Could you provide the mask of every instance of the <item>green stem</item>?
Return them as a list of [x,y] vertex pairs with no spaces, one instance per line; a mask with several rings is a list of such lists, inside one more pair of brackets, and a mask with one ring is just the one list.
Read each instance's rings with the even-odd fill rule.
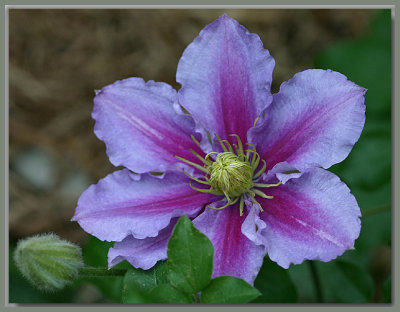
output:
[[316,295],[316,299],[318,303],[322,303],[323,301],[323,299],[321,285],[317,269],[314,261],[308,261],[310,268],[313,281]]
[[362,217],[370,216],[376,214],[388,211],[390,211],[391,208],[391,204],[387,204],[385,205],[376,207],[365,210],[362,214]]
[[196,294],[193,294],[195,301],[195,303],[201,303],[201,301],[200,297],[198,293],[194,293]]
[[108,277],[120,276],[124,276],[128,270],[124,269],[110,269],[102,267],[95,267],[85,266],[79,270],[79,276],[82,277],[103,277],[110,276]]

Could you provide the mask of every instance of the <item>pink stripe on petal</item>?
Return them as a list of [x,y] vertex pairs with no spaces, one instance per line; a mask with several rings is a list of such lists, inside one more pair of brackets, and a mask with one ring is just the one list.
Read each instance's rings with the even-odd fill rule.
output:
[[[211,241],[214,247],[214,262],[213,277],[224,275],[231,275],[245,280],[252,285],[262,264],[266,252],[264,246],[257,245],[248,239],[242,232],[242,225],[247,216],[247,211],[241,218],[239,215],[239,205],[237,204],[218,211],[207,208],[197,217],[193,221],[195,227],[206,235]],[[222,202],[218,202],[216,207],[221,206]]]
[[331,172],[318,168],[304,172],[300,178],[290,180],[279,186],[265,189],[266,194],[274,196],[274,199],[267,199],[257,198],[265,211],[260,213],[260,218],[265,222],[266,226],[261,232],[261,239],[267,248],[269,257],[283,267],[288,268],[291,263],[298,264],[307,259],[314,260],[329,261],[344,253],[348,249],[354,246],[354,242],[360,232],[360,210],[354,197],[346,185],[336,176]]
[[[247,132],[261,112],[271,103],[272,99],[270,88],[272,77],[272,73],[275,63],[268,51],[264,49],[260,38],[255,34],[251,34],[241,25],[226,15],[222,15],[219,19],[208,25],[201,31],[199,36],[186,48],[178,65],[177,74],[177,80],[182,86],[179,92],[181,104],[191,113],[195,120],[205,127],[212,135],[216,133],[224,139],[230,134],[236,134],[240,136],[243,142],[247,142]],[[234,139],[229,138],[232,142],[236,143]]]
[[267,163],[269,169],[281,162],[286,162],[302,171],[310,167],[319,166],[327,168],[345,159],[358,139],[364,126],[365,116],[364,94],[366,90],[349,81],[344,75],[328,70],[320,70],[314,69],[300,72],[287,82],[282,84],[279,93],[274,95],[273,103],[267,108],[265,120],[249,131],[249,140],[256,145],[257,151]]
[[178,217],[184,214],[191,216],[196,215],[203,207],[219,198],[218,196],[198,192],[189,187],[189,178],[180,171],[168,171],[164,176],[160,177],[144,174],[138,177],[125,169],[111,174],[94,185],[90,186],[80,197],[73,220],[78,222],[84,230],[102,240],[119,241],[130,235],[140,239],[157,236],[159,232],[170,223],[171,218]]
[[177,92],[167,84],[152,81],[146,82],[140,78],[130,78],[119,81],[104,88],[98,92],[94,100],[94,107],[92,115],[96,121],[95,128],[95,134],[106,143],[107,153],[112,163],[116,166],[122,165],[137,173],[142,173],[150,171],[162,171],[181,162],[173,156],[179,156],[197,163],[202,164],[190,151],[191,148],[204,156],[204,154],[191,138],[191,134],[195,134],[196,140],[201,141],[200,135],[195,133],[195,125],[191,116],[179,112],[177,101]]

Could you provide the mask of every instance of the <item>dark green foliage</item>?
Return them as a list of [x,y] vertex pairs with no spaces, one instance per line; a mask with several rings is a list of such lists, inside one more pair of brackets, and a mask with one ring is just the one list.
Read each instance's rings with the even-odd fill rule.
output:
[[257,297],[261,294],[258,290],[247,283],[243,280],[232,276],[219,276],[212,280],[210,284],[202,291],[201,299],[203,303],[229,303],[233,304],[238,303],[246,303]]
[[289,276],[288,270],[284,269],[266,257],[264,261],[263,265],[255,281],[255,287],[263,294],[251,302],[255,303],[292,303],[297,301],[297,293],[296,289]]
[[125,276],[123,284],[123,302],[128,303],[211,303],[246,303],[260,295],[259,291],[243,280],[230,276],[223,276],[211,279],[213,264],[213,246],[207,237],[196,229],[188,217],[182,216],[177,223],[168,244],[168,262],[160,262],[153,268],[147,271],[131,268]]
[[170,284],[163,284],[155,287],[150,293],[151,299],[152,297],[152,302],[161,303],[192,303],[193,301],[191,296],[179,290]]
[[122,297],[124,303],[150,303],[154,302],[151,295],[149,294],[156,286],[167,283],[167,265],[166,261],[161,261],[152,268],[148,270],[144,270],[138,269],[131,267],[126,274],[123,281],[123,292]]
[[386,303],[390,303],[392,302],[391,295],[391,289],[392,289],[391,285],[392,281],[391,280],[391,276],[389,276],[386,280],[383,285],[383,301]]
[[336,277],[340,282],[336,282],[336,286],[334,294],[338,302],[346,302],[344,303],[359,302],[366,303],[371,301],[373,293],[373,282],[371,276],[361,267],[353,263],[342,261],[336,261],[336,265],[338,269],[334,274],[341,274],[340,278]]

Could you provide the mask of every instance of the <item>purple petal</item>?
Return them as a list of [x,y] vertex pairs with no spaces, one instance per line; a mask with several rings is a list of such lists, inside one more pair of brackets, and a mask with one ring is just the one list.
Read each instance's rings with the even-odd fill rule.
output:
[[179,92],[180,102],[193,116],[195,120],[199,122],[213,134],[216,133],[225,139],[230,134],[236,134],[240,136],[243,142],[247,142],[247,130],[252,127],[255,120],[263,110],[271,103],[272,99],[270,88],[275,61],[263,47],[261,40],[256,34],[251,34],[239,23],[223,14],[219,19],[208,25],[201,31],[199,36],[186,48],[178,65],[177,80],[182,86]]
[[265,211],[260,213],[260,218],[265,222],[266,226],[261,232],[262,239],[267,249],[270,258],[284,268],[288,268],[291,263],[298,264],[307,259],[314,260],[329,261],[344,253],[348,249],[353,247],[355,239],[360,235],[360,210],[356,201],[349,189],[337,176],[330,172],[319,168],[315,168],[303,173],[299,179],[291,179],[284,184],[274,187],[264,189],[266,194],[274,196],[273,200],[257,198]]
[[137,239],[130,235],[121,242],[116,242],[113,248],[109,248],[108,258],[109,268],[124,260],[126,260],[135,267],[146,270],[152,267],[160,260],[167,259],[167,250],[168,242],[177,220],[177,218],[171,222],[169,226],[160,231],[156,237],[152,237],[141,239]]
[[[150,81],[146,83],[142,78],[131,78],[119,81],[104,88],[98,92],[94,100],[94,107],[92,115],[96,121],[95,128],[95,134],[106,143],[108,156],[115,166],[124,166],[138,173],[153,171],[163,171],[179,161],[173,156],[177,155],[197,163],[200,161],[190,152],[191,148],[204,155],[190,137],[194,132],[194,122],[191,116],[179,113],[179,108],[176,91],[167,84]],[[200,135],[196,134],[196,139],[200,141]]]
[[273,168],[266,173],[263,174],[260,178],[260,180],[268,180],[276,178],[275,177],[279,180],[275,182],[281,181],[284,185],[288,180],[295,178],[299,178],[302,174],[297,168],[290,165],[286,162],[283,162],[276,164]]
[[279,93],[274,96],[273,103],[267,108],[265,120],[249,132],[249,140],[255,144],[258,152],[267,163],[269,169],[278,163],[285,161],[302,171],[312,166],[320,166],[327,168],[345,159],[360,136],[365,120],[365,114],[364,95],[366,90],[349,81],[344,75],[328,70],[320,70],[314,69],[304,71],[295,75],[291,80],[282,84]]
[[[214,262],[213,277],[224,275],[231,275],[243,279],[252,285],[258,273],[266,253],[265,246],[257,245],[247,238],[242,232],[242,225],[246,218],[247,212],[241,217],[239,214],[239,205],[237,204],[218,211],[206,208],[205,211],[193,220],[195,227],[206,235],[211,241],[214,247]],[[215,203],[220,206],[221,202]]]
[[170,222],[171,218],[183,215],[194,216],[203,206],[212,202],[220,197],[198,192],[189,187],[189,178],[180,171],[170,171],[160,178],[149,174],[137,175],[131,173],[125,169],[111,174],[90,187],[80,196],[73,220],[77,221],[84,230],[102,240],[113,241],[120,241],[130,235],[140,239],[157,236],[160,230],[166,227]]
[[263,244],[263,240],[260,237],[260,233],[266,226],[265,222],[259,218],[259,208],[257,204],[253,203],[248,199],[246,199],[246,206],[249,207],[247,216],[242,224],[242,228],[241,229],[243,234],[250,240],[257,245]]

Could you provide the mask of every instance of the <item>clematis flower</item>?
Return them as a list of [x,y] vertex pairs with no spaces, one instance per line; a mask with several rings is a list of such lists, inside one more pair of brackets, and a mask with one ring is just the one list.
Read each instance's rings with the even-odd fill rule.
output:
[[349,189],[337,176],[325,169],[345,159],[360,136],[365,120],[364,89],[351,82],[342,74],[329,70],[312,69],[298,73],[290,80],[282,84],[278,93],[272,95],[270,89],[275,62],[256,34],[252,34],[230,17],[224,15],[203,29],[195,40],[186,49],[178,64],[177,80],[182,86],[178,92],[165,83],[130,78],[116,82],[98,91],[95,97],[92,117],[96,120],[95,135],[106,143],[108,157],[114,165],[127,168],[113,173],[88,188],[80,197],[73,220],[77,221],[84,230],[100,239],[115,242],[108,255],[109,267],[125,259],[137,268],[149,269],[158,261],[167,258],[167,243],[177,219],[184,214],[191,218],[195,226],[211,240],[215,249],[213,276],[232,275],[253,283],[266,254],[285,269],[306,259],[331,260],[353,247],[360,230],[360,209]]

